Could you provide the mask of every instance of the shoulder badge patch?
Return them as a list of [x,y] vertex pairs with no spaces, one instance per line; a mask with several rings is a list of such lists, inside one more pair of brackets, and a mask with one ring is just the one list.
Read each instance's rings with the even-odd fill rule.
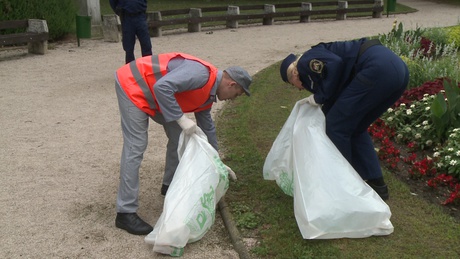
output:
[[312,59],[309,64],[310,70],[313,72],[321,74],[324,67],[324,63],[321,61],[316,59]]

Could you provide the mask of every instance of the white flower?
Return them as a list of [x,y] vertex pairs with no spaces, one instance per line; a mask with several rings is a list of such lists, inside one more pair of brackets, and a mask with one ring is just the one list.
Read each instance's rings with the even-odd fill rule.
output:
[[430,107],[426,107],[425,110],[425,111],[429,111],[430,109]]
[[423,129],[426,130],[430,129],[432,127],[429,125],[425,126],[424,125]]
[[453,138],[457,136],[456,135],[455,133],[451,133],[449,136],[449,138]]
[[400,109],[399,111],[398,109],[395,113],[396,116],[400,115],[401,113]]
[[403,135],[402,134],[398,134],[397,137],[398,139],[402,139],[403,137]]
[[388,119],[387,119],[389,122],[393,121],[393,117],[388,117]]
[[432,140],[427,140],[426,143],[427,146],[431,146],[433,142]]
[[428,125],[428,121],[426,120],[425,120],[421,123],[424,125]]
[[414,109],[415,108],[415,104],[412,104],[411,103],[410,108]]
[[408,132],[412,131],[411,130],[411,128],[410,127],[406,127],[405,131]]
[[401,107],[405,107],[407,105],[405,103],[401,103],[400,105]]
[[447,149],[450,153],[451,152],[453,151],[453,147],[452,149],[451,147]]
[[413,114],[412,113],[412,111],[413,110],[410,109],[406,110],[406,114],[409,115]]
[[449,164],[453,166],[455,166],[457,163],[457,161],[455,160],[451,160]]
[[388,108],[387,112],[390,113],[394,111],[392,108]]
[[416,140],[417,139],[421,138],[421,134],[419,133],[418,132],[415,136]]
[[450,157],[452,156],[448,155],[444,157],[446,161],[447,160],[450,160],[452,158]]
[[457,128],[453,129],[453,132],[456,132],[460,130],[460,128]]
[[416,124],[415,126],[416,128],[420,128],[422,126],[420,124]]
[[455,153],[457,154],[455,155],[460,156],[460,150]]
[[433,155],[435,157],[439,157],[440,156],[440,152],[434,152]]
[[441,163],[437,163],[437,167],[440,168],[444,167],[443,166],[443,163],[439,162]]

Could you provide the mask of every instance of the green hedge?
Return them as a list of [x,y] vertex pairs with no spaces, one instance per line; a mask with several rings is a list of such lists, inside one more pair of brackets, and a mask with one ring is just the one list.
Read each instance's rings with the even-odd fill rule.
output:
[[57,40],[67,35],[75,30],[75,17],[77,10],[74,0],[0,0],[0,20],[40,19],[46,19],[50,35],[50,40]]

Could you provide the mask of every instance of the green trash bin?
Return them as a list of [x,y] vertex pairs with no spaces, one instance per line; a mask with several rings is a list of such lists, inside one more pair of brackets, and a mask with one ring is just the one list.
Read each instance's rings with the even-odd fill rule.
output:
[[84,16],[76,15],[76,34],[78,42],[78,46],[80,46],[80,38],[91,38],[91,16]]
[[387,0],[387,13],[391,11],[393,11],[393,13],[396,9],[396,0]]

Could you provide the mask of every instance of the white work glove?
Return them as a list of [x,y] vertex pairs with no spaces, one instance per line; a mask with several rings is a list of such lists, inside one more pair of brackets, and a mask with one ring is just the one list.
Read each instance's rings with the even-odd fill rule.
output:
[[298,101],[300,103],[298,104],[303,104],[307,103],[314,106],[318,106],[320,105],[316,103],[314,99],[314,94],[312,94],[306,98],[302,99]]
[[188,118],[187,118],[185,114],[183,114],[183,116],[176,121],[183,130],[185,134],[190,135],[196,132],[197,125],[196,124],[194,121]]
[[226,170],[227,169],[229,177],[233,180],[237,180],[236,174],[235,173],[231,168],[226,165],[225,166]]

